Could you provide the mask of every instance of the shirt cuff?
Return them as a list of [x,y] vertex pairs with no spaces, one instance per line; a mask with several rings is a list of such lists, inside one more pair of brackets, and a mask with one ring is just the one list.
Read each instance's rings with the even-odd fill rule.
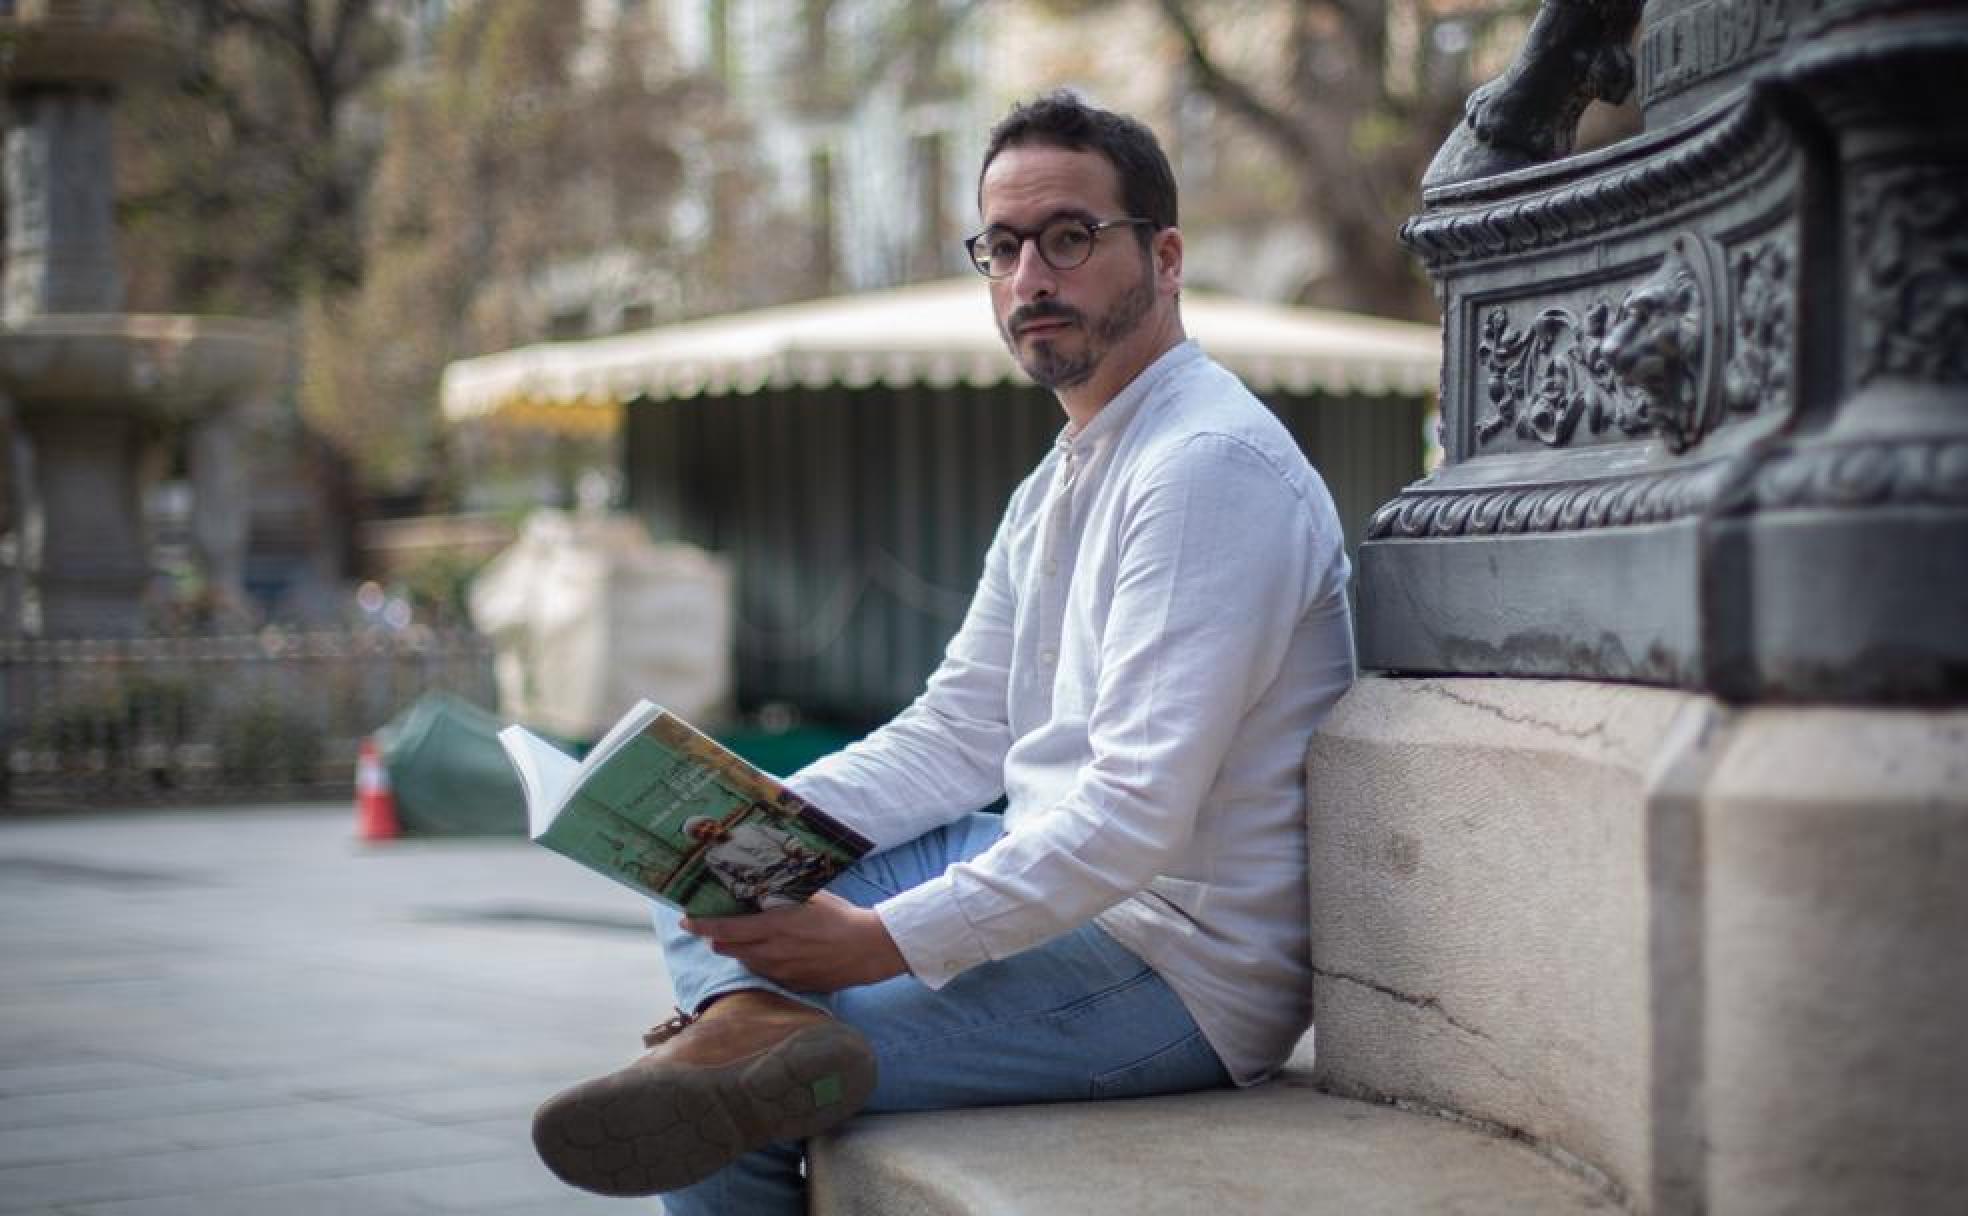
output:
[[939,989],[966,970],[991,959],[986,946],[961,911],[951,879],[945,873],[877,904],[874,908],[914,976],[932,990]]

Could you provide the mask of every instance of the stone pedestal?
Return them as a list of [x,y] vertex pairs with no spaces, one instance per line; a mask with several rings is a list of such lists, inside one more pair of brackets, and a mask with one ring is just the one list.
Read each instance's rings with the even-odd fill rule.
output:
[[[1315,741],[1310,777],[1319,1068],[1327,1085],[1479,1120],[1522,1136],[1652,1214],[1960,1211],[1968,1181],[1968,1050],[1954,1026],[1968,989],[1968,331],[1968,9],[1924,0],[1653,0],[1636,7],[1546,0],[1524,53],[1444,147],[1405,239],[1427,264],[1444,308],[1444,466],[1377,512],[1360,555],[1362,665],[1383,672],[1351,692]],[[1633,72],[1646,132],[1593,154],[1564,157],[1566,109]]]
[[1366,678],[1344,700],[1316,739],[1310,763],[1317,1073],[1325,1087],[1474,1119],[1518,1134],[1551,1156],[1608,1183],[1642,1213],[1946,1212],[1968,1191],[1968,1054],[1953,1012],[1968,1006],[1968,882],[1968,710],[1732,709],[1705,695],[1576,681]]
[[[1686,1144],[1687,1177],[1702,1184],[1714,1213],[1943,1212],[1968,1202],[1968,1052],[1954,1014],[1968,1005],[1968,712],[1758,711],[1718,717],[1719,737],[1696,741],[1688,755],[1707,772],[1702,798],[1687,803],[1681,832],[1701,857],[1694,902],[1682,914],[1702,927],[1660,964],[1702,969],[1700,1038],[1702,1087],[1686,1100],[1706,1107],[1704,1142]],[[1657,900],[1677,877],[1656,868]]]
[[193,496],[190,530],[194,557],[207,586],[212,608],[218,611],[244,614],[246,602],[245,568],[251,518],[250,482],[242,444],[243,406],[221,409],[192,423],[187,439],[188,464]]
[[139,489],[147,440],[137,420],[124,411],[89,413],[70,410],[27,415],[24,421],[34,440],[37,487],[45,520],[39,583],[41,627],[47,636],[86,637],[125,637],[136,633],[142,618],[141,596],[150,574],[147,538],[143,529]]

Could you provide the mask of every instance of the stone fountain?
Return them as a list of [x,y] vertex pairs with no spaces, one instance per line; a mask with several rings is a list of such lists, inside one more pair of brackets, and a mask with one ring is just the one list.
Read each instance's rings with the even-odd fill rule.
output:
[[116,245],[110,122],[117,89],[173,71],[178,50],[151,21],[106,0],[0,3],[0,82],[5,88],[5,270],[0,285],[0,391],[31,451],[29,486],[21,487],[42,522],[36,575],[40,634],[52,637],[113,637],[134,635],[143,625],[145,589],[152,576],[142,502],[146,468],[161,439],[174,434],[186,437],[194,492],[192,533],[205,578],[219,597],[237,597],[246,535],[246,504],[226,488],[238,484],[237,407],[270,393],[287,364],[289,346],[281,326],[246,319],[126,313]]

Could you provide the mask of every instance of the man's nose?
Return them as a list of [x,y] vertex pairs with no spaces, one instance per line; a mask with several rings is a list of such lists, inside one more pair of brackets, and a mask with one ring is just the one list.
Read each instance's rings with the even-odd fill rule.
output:
[[1048,297],[1056,293],[1057,273],[1042,257],[1036,237],[1021,241],[1017,262],[1011,277],[1011,284],[1015,298],[1022,302]]

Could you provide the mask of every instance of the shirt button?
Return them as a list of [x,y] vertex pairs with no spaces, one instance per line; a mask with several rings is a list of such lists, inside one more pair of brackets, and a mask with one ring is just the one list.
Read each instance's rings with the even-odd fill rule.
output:
[[1040,657],[1042,664],[1049,666],[1053,665],[1057,660],[1057,652],[1051,649],[1047,649],[1041,652]]
[[1044,562],[1043,570],[1046,575],[1056,575],[1058,568],[1058,563],[1056,559],[1049,559]]

